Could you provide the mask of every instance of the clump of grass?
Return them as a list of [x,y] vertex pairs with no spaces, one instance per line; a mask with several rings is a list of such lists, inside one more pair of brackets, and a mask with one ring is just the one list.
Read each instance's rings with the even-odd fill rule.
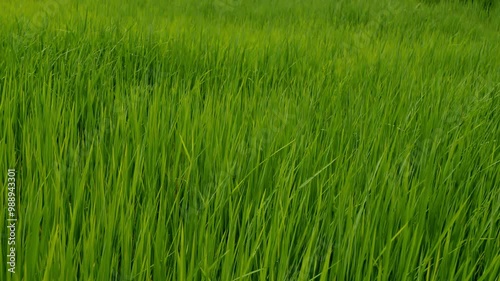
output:
[[445,0],[446,1],[440,0],[424,0],[424,2],[429,3],[452,2],[451,3],[455,2],[459,2],[459,3],[471,5],[476,6],[476,5],[488,12],[490,12],[494,6],[496,6],[498,1],[494,0]]

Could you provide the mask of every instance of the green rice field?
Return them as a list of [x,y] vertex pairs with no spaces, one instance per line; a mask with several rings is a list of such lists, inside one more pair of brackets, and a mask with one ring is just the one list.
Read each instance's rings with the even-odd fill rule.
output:
[[0,139],[1,207],[0,280],[86,281],[289,280],[345,281],[354,280],[500,280],[500,2],[492,0],[163,0],[1,0],[0,5]]

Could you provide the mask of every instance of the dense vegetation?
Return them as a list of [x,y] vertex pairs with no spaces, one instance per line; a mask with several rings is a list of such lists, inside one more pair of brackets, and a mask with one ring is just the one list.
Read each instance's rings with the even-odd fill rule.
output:
[[[184,1],[11,0],[0,3],[0,168],[5,176],[9,167],[17,170],[17,273],[8,273],[7,219],[1,220],[0,280],[452,280],[497,280],[500,273],[500,15],[498,7],[461,1],[369,0],[259,1],[242,0]],[[7,192],[3,189],[0,200],[7,203]],[[7,208],[0,208],[0,215],[7,218]]]

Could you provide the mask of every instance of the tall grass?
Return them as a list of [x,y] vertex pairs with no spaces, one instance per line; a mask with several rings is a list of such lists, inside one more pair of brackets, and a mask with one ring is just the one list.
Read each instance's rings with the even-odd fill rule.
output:
[[[411,1],[314,1],[310,3],[277,1],[192,1],[61,1],[47,13],[42,1],[5,2],[0,19],[0,166],[2,171],[15,167],[18,171],[17,274],[7,273],[6,219],[1,221],[2,235],[0,264],[1,280],[498,280],[500,273],[500,145],[497,138],[500,134],[500,20],[472,6],[443,3],[435,6]],[[7,203],[6,192],[1,192],[0,200]],[[0,216],[6,217],[6,208],[0,208]],[[34,25],[33,17],[43,19]]]

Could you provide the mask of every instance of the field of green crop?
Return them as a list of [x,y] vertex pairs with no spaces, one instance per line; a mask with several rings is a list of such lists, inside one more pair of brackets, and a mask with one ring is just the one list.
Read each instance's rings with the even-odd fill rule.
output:
[[319,280],[499,280],[500,264],[500,2],[447,0],[302,0],[127,0],[3,0],[0,4],[0,140],[1,206],[0,280],[94,280],[98,281],[165,280]]

